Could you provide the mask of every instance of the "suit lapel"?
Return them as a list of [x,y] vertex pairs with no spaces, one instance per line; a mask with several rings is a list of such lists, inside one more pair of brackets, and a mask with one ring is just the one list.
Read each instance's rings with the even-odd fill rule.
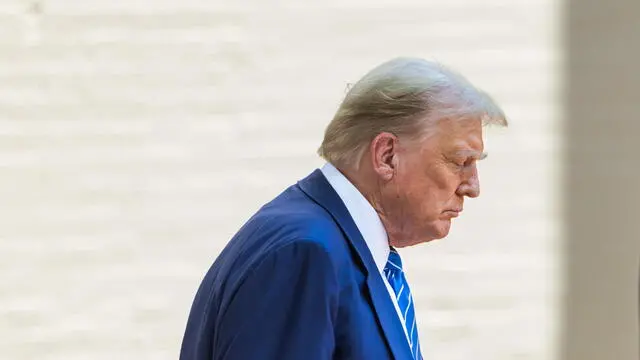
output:
[[365,241],[350,215],[346,207],[338,195],[333,189],[320,170],[318,168],[306,178],[298,182],[298,186],[311,198],[329,212],[345,234],[358,255],[366,274],[366,282],[379,323],[385,335],[388,344],[396,359],[413,359],[401,321],[397,315],[395,308],[369,249]]

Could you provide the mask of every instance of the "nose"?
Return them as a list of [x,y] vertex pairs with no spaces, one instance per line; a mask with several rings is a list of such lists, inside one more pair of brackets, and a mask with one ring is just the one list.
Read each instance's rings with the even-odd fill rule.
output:
[[458,188],[457,193],[460,197],[466,196],[472,198],[477,198],[480,194],[480,189],[478,176],[475,170],[469,178],[462,182]]

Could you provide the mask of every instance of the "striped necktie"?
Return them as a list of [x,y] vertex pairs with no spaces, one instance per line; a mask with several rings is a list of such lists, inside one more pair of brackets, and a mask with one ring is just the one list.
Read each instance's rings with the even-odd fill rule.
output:
[[402,269],[402,263],[399,253],[393,248],[391,248],[388,260],[384,269],[384,273],[396,295],[396,299],[403,316],[405,324],[409,337],[409,340],[414,360],[423,360],[421,355],[413,301],[406,278]]

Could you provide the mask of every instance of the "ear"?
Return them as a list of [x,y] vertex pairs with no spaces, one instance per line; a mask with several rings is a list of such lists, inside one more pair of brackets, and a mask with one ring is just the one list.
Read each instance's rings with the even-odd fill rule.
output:
[[372,165],[374,172],[384,180],[389,181],[393,178],[396,172],[398,163],[397,153],[399,148],[398,139],[395,135],[387,132],[384,132],[377,135],[372,141],[370,145],[370,150]]

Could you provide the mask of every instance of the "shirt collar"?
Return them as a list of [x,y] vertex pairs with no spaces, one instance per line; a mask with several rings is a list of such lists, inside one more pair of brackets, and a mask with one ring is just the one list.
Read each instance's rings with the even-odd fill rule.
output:
[[363,237],[370,251],[378,269],[382,273],[386,264],[390,252],[387,233],[376,211],[362,194],[336,167],[327,162],[320,170],[344,203],[355,224]]

